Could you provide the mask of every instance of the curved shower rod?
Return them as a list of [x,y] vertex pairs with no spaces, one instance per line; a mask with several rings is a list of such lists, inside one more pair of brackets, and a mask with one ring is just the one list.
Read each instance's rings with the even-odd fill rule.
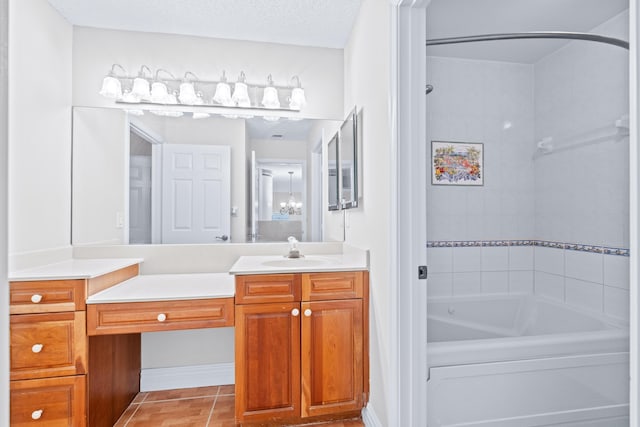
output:
[[550,31],[546,32],[531,32],[511,33],[489,34],[472,36],[452,37],[426,40],[426,46],[475,42],[499,40],[522,39],[564,39],[581,40],[597,42],[609,44],[627,49],[629,49],[629,42],[619,39],[590,33],[572,32],[563,32]]

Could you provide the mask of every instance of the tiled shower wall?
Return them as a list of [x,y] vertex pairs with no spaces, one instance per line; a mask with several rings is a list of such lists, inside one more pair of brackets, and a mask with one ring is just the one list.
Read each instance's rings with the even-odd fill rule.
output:
[[[610,138],[601,142],[541,156],[535,160],[535,239],[629,248],[629,138]],[[628,50],[604,44],[579,41],[570,43],[534,64],[535,86],[535,142],[550,136],[557,146],[613,133],[615,121],[628,114]],[[595,33],[617,37],[628,40],[628,13],[623,13],[595,29]]]
[[534,129],[533,65],[436,57],[427,57],[427,82],[435,88],[427,97],[427,140],[470,142],[484,143],[484,187],[447,186],[429,185],[427,190],[428,240],[479,240],[532,238],[534,230],[534,166],[531,159],[533,153],[531,148]]
[[[575,244],[628,248],[628,139],[614,139],[534,158],[537,141],[550,135],[558,145],[590,137],[593,131],[609,126],[627,113],[628,100],[626,51],[616,47],[580,41],[571,43],[534,64],[518,64],[451,58],[427,57],[428,82],[435,90],[427,96],[428,141],[484,142],[484,187],[428,185],[427,194],[427,229],[429,242],[448,242],[440,247],[428,247],[429,283],[429,296],[503,292],[539,294],[571,304],[627,319],[629,297],[628,256],[575,250]],[[628,16],[625,12],[597,28],[593,32],[627,39],[626,29]],[[540,241],[567,242],[553,247],[522,244],[520,239],[536,239]],[[516,245],[494,246],[504,241],[518,241]],[[457,247],[448,243],[465,242]]]
[[452,246],[431,247],[427,249],[429,268],[428,296],[441,296],[498,293],[536,294],[572,305],[607,314],[625,320],[629,319],[629,256],[610,254],[600,248],[592,248],[593,252],[565,248],[561,245],[553,244],[561,247],[533,246],[534,242],[524,245],[520,242],[514,245],[500,246],[480,246],[482,242],[465,242],[465,244],[478,244],[479,246]]

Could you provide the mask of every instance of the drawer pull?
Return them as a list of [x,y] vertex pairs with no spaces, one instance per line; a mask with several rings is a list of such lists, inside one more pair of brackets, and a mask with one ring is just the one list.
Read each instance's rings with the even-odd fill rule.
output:
[[32,412],[31,417],[33,420],[37,420],[40,419],[43,413],[43,410],[41,409]]
[[291,311],[292,316],[296,317],[298,316],[300,312],[299,309],[295,308]]
[[312,312],[312,310],[311,309],[307,309],[304,311],[304,315],[307,317],[311,316]]
[[163,322],[166,321],[166,314],[162,313],[160,313],[159,315],[158,313],[157,319],[159,322]]
[[42,298],[42,295],[38,294],[33,294],[31,298],[31,302],[36,304],[41,302]]
[[43,348],[43,344],[34,344],[31,349],[33,353],[40,353]]

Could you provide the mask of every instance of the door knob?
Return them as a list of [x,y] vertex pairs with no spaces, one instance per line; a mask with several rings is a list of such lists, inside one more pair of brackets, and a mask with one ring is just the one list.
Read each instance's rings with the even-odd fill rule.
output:
[[311,316],[312,312],[312,310],[310,309],[306,309],[304,312],[304,316],[308,317]]
[[219,240],[226,241],[230,238],[226,234],[221,236],[216,236],[216,239]]

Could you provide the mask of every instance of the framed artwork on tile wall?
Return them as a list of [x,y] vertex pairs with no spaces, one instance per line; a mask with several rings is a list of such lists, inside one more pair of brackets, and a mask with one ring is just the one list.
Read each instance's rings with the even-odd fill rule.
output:
[[442,141],[431,141],[431,154],[432,184],[437,185],[447,185],[480,186],[484,185],[483,143],[452,142]]

